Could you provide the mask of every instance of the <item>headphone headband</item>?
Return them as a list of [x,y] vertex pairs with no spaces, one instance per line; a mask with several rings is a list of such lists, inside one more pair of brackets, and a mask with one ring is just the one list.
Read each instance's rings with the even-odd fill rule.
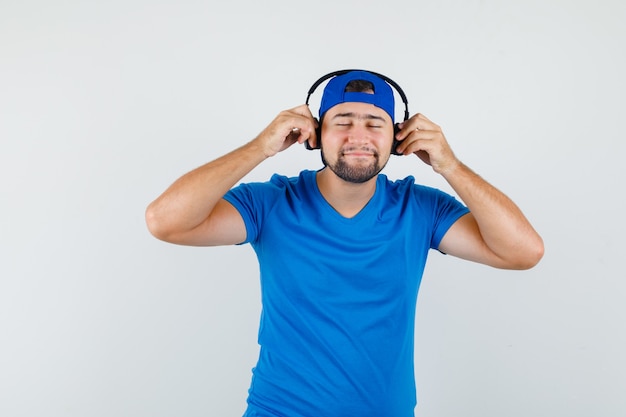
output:
[[404,121],[408,120],[409,116],[408,103],[407,97],[401,87],[394,81],[388,77],[384,75],[372,71],[356,69],[345,69],[332,72],[325,75],[318,79],[311,87],[308,92],[305,104],[308,105],[310,97],[320,84],[329,79],[333,77],[338,76],[354,71],[362,71],[367,72],[382,79],[394,88],[400,96],[404,104]]

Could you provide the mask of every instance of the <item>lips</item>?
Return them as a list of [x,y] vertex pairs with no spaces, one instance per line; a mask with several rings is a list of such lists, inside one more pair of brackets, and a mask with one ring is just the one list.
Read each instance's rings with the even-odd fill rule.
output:
[[347,148],[342,151],[342,155],[346,156],[363,157],[367,157],[376,156],[377,154],[378,153],[374,150],[369,148]]

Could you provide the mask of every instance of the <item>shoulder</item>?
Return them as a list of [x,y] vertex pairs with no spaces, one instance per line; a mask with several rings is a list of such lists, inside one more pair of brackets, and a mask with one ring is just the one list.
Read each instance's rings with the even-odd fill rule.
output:
[[379,179],[381,187],[384,191],[384,199],[391,205],[399,204],[407,209],[411,207],[423,214],[431,213],[437,217],[442,214],[450,215],[455,217],[468,211],[464,204],[455,197],[440,189],[415,183],[415,178],[411,176],[392,181],[383,176]]
[[254,201],[258,202],[265,201],[270,202],[274,201],[281,195],[288,193],[295,193],[304,188],[306,183],[310,182],[312,171],[302,171],[297,177],[290,177],[279,174],[273,174],[268,181],[260,182],[248,182],[242,183],[229,190],[224,197],[233,204],[235,200],[244,201]]
[[439,189],[432,187],[416,183],[414,176],[408,176],[402,179],[390,180],[384,174],[380,174],[378,180],[378,184],[387,194],[404,195],[411,195],[420,198],[426,198],[451,197],[450,195]]
[[273,174],[268,183],[276,187],[281,188],[288,188],[306,185],[311,181],[315,179],[315,171],[307,170],[303,170],[296,176],[287,176],[279,174]]

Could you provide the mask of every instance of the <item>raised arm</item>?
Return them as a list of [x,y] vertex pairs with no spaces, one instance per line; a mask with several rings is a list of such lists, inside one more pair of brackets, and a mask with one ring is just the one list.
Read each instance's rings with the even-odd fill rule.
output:
[[440,127],[418,113],[403,124],[397,138],[402,141],[397,150],[406,155],[414,153],[445,178],[471,212],[459,219],[448,231],[440,243],[439,249],[445,253],[499,268],[512,269],[528,269],[537,264],[543,256],[544,248],[542,239],[512,200],[479,176],[457,159],[448,144]]
[[301,143],[310,138],[315,140],[315,122],[307,106],[303,105],[280,113],[255,139],[235,150],[184,175],[173,183],[168,189],[146,208],[146,222],[149,230],[156,238],[172,243],[185,245],[204,246],[235,244],[245,240],[246,232],[243,220],[236,209],[222,197],[242,178],[263,161],[297,142]]

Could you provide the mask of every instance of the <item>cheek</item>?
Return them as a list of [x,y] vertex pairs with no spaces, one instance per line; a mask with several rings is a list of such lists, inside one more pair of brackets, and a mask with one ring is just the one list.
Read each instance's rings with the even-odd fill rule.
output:
[[320,142],[322,147],[331,148],[335,146],[343,140],[343,136],[339,132],[332,129],[325,129],[323,133],[321,133],[321,140]]
[[395,133],[392,127],[391,129],[386,129],[378,134],[375,138],[376,142],[381,149],[390,149],[393,145],[395,137]]

